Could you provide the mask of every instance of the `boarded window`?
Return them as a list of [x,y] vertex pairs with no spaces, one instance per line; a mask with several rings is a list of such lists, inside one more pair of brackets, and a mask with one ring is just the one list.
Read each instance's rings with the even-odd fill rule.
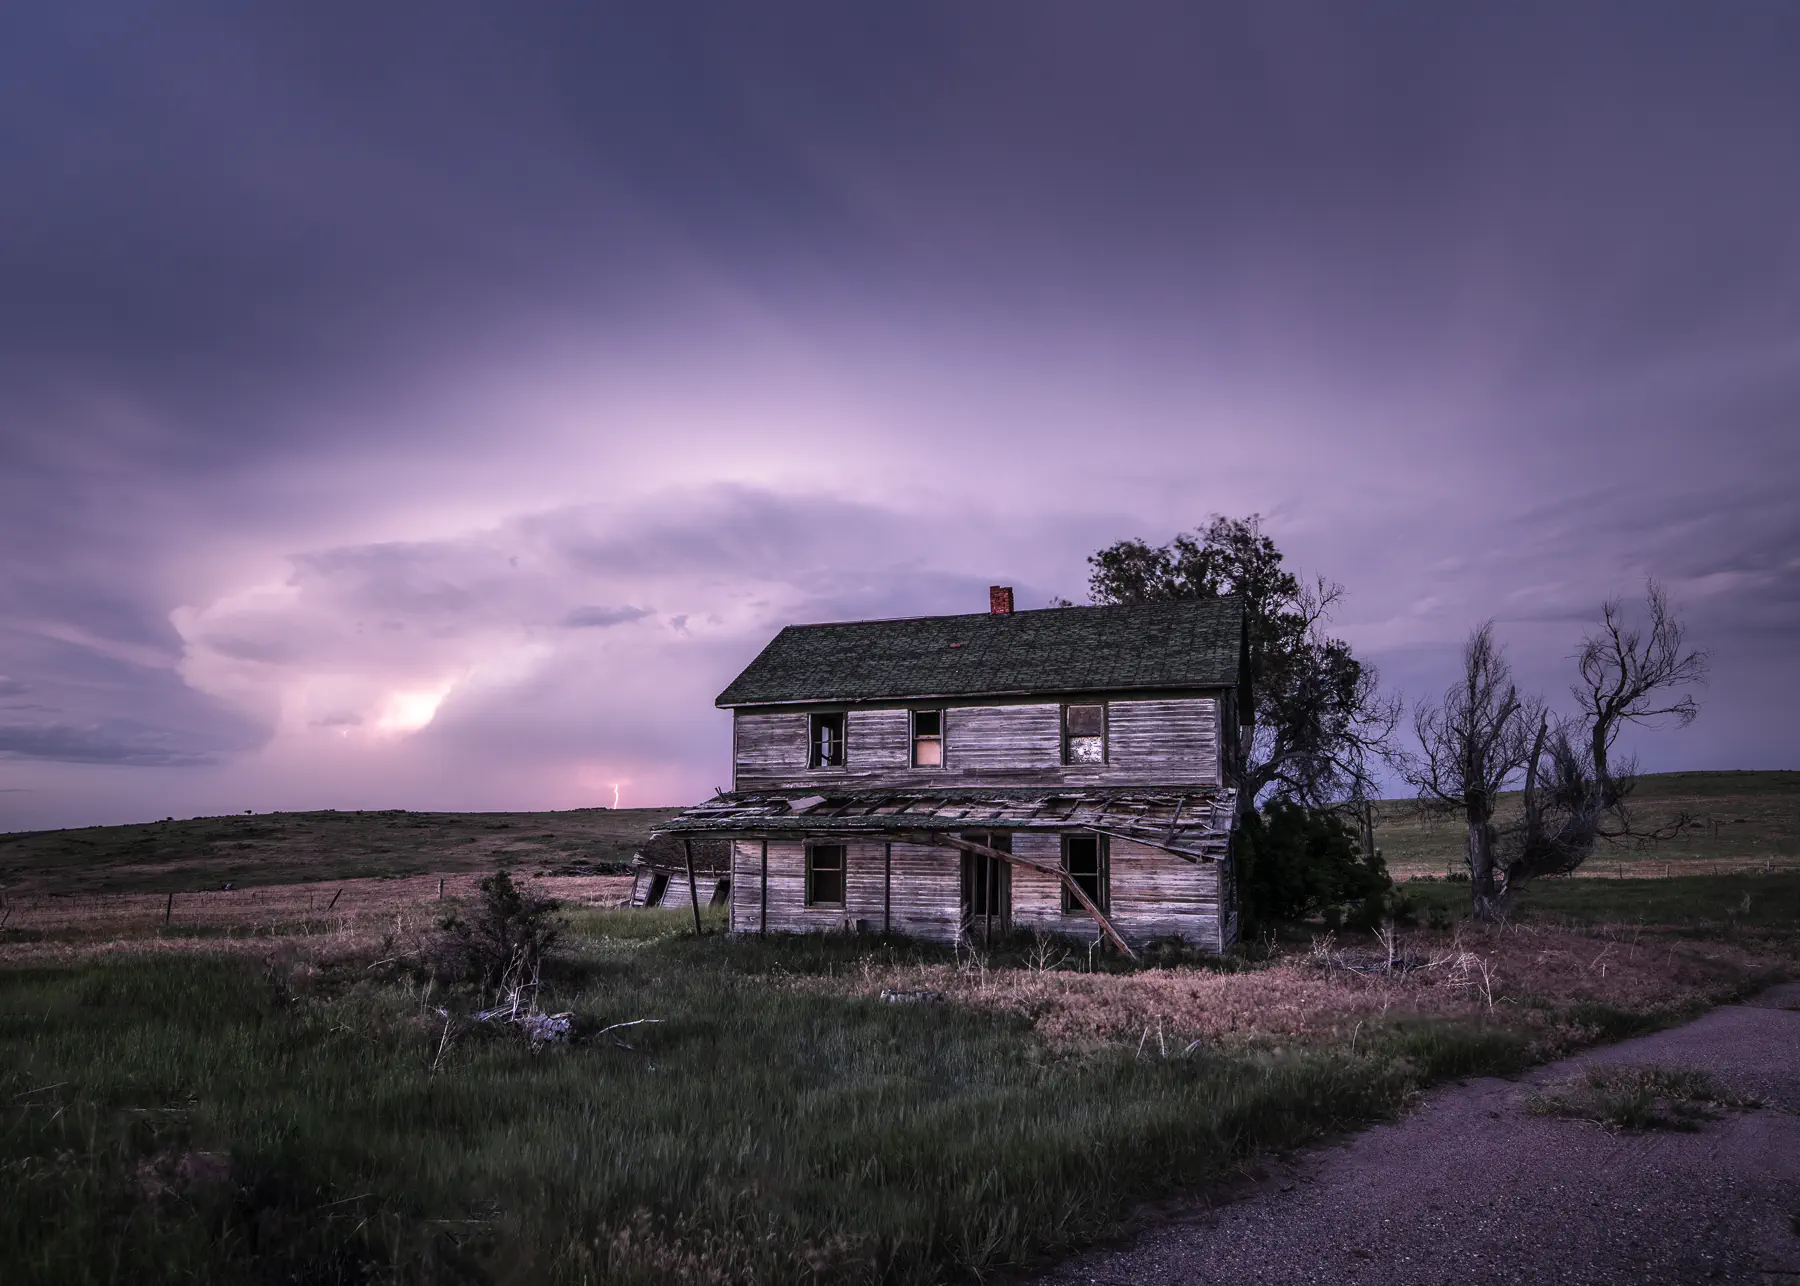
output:
[[809,766],[816,768],[825,767],[842,767],[845,762],[845,736],[846,716],[842,713],[814,714],[809,717]]
[[[1096,835],[1064,835],[1063,840],[1063,867],[1077,887],[1103,912],[1108,908],[1109,878],[1107,849],[1104,837]],[[1064,912],[1085,912],[1085,908],[1065,885],[1062,896]]]
[[840,844],[813,844],[806,849],[806,905],[811,906],[843,907],[844,903],[846,846]]
[[1105,706],[1099,703],[1086,704],[1072,704],[1064,707],[1064,764],[1100,764],[1105,762]]
[[943,765],[943,711],[914,711],[912,715],[913,729],[913,765],[917,767],[939,767]]

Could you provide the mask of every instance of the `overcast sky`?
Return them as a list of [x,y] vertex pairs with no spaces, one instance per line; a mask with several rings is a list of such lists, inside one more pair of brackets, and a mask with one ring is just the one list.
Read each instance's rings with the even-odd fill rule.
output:
[[547,808],[692,802],[728,780],[729,723],[711,699],[785,622],[984,610],[990,582],[1016,585],[1022,608],[1086,595],[1086,554],[1126,535],[1160,542],[1216,513],[1260,513],[1292,563],[1346,584],[1338,630],[1410,698],[1443,688],[1468,628],[1491,615],[1528,683],[1562,693],[1574,644],[1603,599],[1663,579],[1715,666],[1699,723],[1641,739],[1644,767],[1800,768],[1800,6],[1776,0],[1699,4],[842,4],[112,4],[46,0],[0,8],[0,830],[283,807]]

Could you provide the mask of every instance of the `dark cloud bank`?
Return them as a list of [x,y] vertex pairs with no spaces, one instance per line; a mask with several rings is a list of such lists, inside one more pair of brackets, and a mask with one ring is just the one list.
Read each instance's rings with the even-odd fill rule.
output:
[[785,621],[980,609],[990,580],[1016,583],[1026,606],[1082,594],[1085,553],[1127,534],[1160,540],[1216,511],[1261,511],[1295,561],[1348,584],[1343,631],[1413,696],[1442,687],[1467,627],[1493,615],[1527,682],[1554,694],[1600,600],[1664,579],[1716,664],[1698,725],[1642,742],[1646,767],[1795,767],[1800,576],[1800,166],[1799,11],[1779,5],[1309,6],[726,6],[628,15],[587,6],[313,5],[283,10],[180,4],[11,7],[0,24],[0,600],[0,828],[279,806],[514,807],[687,800],[724,781],[725,726],[709,699]]

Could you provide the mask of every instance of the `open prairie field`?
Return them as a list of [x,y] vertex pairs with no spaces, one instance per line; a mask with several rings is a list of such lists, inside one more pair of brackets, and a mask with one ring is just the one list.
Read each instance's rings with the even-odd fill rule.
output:
[[[1800,772],[1793,771],[1656,773],[1642,778],[1632,806],[1640,823],[1650,828],[1685,814],[1689,820],[1676,837],[1642,848],[1606,848],[1575,878],[1650,878],[1738,871],[1800,869]],[[1383,801],[1377,823],[1377,842],[1396,880],[1465,871],[1463,826],[1455,819],[1424,813],[1412,800]],[[1503,822],[1519,807],[1517,795],[1502,796],[1500,817]]]
[[0,891],[9,895],[197,892],[230,883],[237,887],[481,872],[506,864],[529,872],[616,866],[628,861],[656,822],[674,813],[674,809],[594,809],[535,813],[414,813],[398,811],[280,813],[173,820],[133,825],[0,834]]
[[1232,1181],[1264,1155],[1403,1110],[1427,1084],[1504,1071],[1678,1020],[1800,968],[1800,872],[1564,883],[1555,892],[1597,889],[1605,901],[1552,906],[1534,897],[1505,928],[1460,920],[1456,885],[1421,884],[1423,920],[1387,939],[1300,933],[1223,962],[1168,957],[1133,969],[1075,942],[1024,940],[978,955],[874,936],[727,938],[717,909],[652,910],[609,909],[623,878],[551,876],[535,882],[565,899],[563,936],[527,1005],[568,1019],[571,1040],[538,1045],[490,1014],[501,995],[435,973],[432,935],[473,874],[394,879],[328,881],[176,894],[85,894],[61,899],[60,919],[0,926],[0,1256],[10,1282],[942,1282],[1020,1270],[1134,1226],[1146,1203]]

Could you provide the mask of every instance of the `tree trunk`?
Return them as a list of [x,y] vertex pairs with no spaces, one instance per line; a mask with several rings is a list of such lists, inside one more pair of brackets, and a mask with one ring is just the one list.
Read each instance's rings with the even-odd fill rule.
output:
[[1494,863],[1494,833],[1490,817],[1485,811],[1470,808],[1468,820],[1467,849],[1472,889],[1472,914],[1480,921],[1491,922],[1499,918],[1503,910],[1502,899],[1496,885],[1496,873]]

